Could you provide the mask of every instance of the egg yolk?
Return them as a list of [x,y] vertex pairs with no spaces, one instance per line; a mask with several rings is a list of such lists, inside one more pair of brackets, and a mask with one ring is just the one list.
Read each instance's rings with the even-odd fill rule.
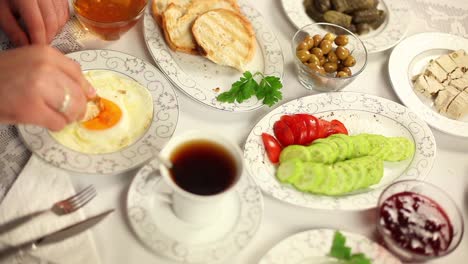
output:
[[94,118],[82,123],[85,128],[92,130],[102,130],[110,128],[114,126],[121,118],[122,112],[119,106],[113,102],[104,98],[99,98],[99,102],[100,110],[99,114]]

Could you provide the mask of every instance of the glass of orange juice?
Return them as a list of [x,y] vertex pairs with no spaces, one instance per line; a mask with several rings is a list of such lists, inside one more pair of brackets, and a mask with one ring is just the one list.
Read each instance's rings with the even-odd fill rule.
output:
[[74,10],[77,17],[83,26],[89,31],[97,35],[105,40],[116,40],[133,26],[134,26],[143,14],[148,0],[74,0],[73,3]]

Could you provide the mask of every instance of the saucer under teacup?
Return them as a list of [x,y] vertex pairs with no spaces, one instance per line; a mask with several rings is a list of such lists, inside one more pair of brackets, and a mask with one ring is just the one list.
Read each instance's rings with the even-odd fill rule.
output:
[[127,212],[130,224],[138,237],[145,246],[158,255],[177,261],[188,263],[212,263],[221,262],[240,252],[254,236],[260,225],[263,214],[263,198],[260,190],[248,175],[243,176],[233,192],[226,195],[221,211],[214,222],[205,226],[197,226],[183,221],[174,214],[170,204],[162,199],[163,195],[172,191],[159,174],[157,161],[153,161],[138,172],[130,186],[127,198]]

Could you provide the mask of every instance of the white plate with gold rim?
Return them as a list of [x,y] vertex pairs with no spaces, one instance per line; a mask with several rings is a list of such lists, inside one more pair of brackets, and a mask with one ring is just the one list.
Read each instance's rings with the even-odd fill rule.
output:
[[[404,38],[408,29],[410,18],[410,11],[405,1],[399,0],[380,0],[378,7],[378,9],[385,11],[387,15],[385,22],[378,28],[366,34],[359,36],[369,53],[377,53],[391,48]],[[304,0],[281,0],[283,9],[290,21],[299,29],[309,24],[316,23],[313,19],[308,16],[304,7]]]
[[46,162],[57,167],[70,171],[93,174],[115,174],[126,171],[147,162],[153,155],[153,150],[159,150],[171,137],[176,127],[179,111],[177,97],[171,85],[159,71],[152,65],[143,60],[121,52],[109,50],[88,50],[67,54],[67,56],[80,64],[83,71],[98,70],[107,70],[137,82],[148,90],[152,97],[153,107],[152,121],[144,134],[133,143],[117,152],[102,154],[91,154],[81,153],[70,149],[57,142],[46,128],[29,125],[19,125],[18,129],[22,139],[29,149]]
[[[378,198],[384,187],[397,180],[410,179],[423,180],[430,171],[434,162],[436,151],[436,143],[431,130],[416,114],[407,108],[395,102],[376,96],[353,92],[336,92],[313,95],[293,100],[278,107],[266,115],[254,126],[247,139],[244,148],[244,159],[246,167],[252,177],[264,192],[282,201],[295,205],[309,208],[331,210],[362,210],[376,207]],[[308,113],[327,120],[336,119],[342,122],[347,128],[350,135],[365,133],[370,133],[388,136],[401,136],[407,138],[415,143],[415,153],[413,157],[401,162],[385,162],[384,169],[384,175],[379,183],[368,188],[351,194],[340,196],[330,196],[316,195],[299,191],[291,186],[280,183],[275,176],[277,167],[269,161],[260,135],[265,132],[273,135],[273,125],[284,114]]]
[[154,160],[138,171],[130,186],[127,197],[127,213],[130,224],[136,235],[145,246],[157,255],[182,263],[200,264],[211,263],[224,263],[245,248],[253,238],[261,224],[263,216],[263,199],[261,191],[247,174],[242,176],[234,192],[227,193],[222,210],[214,223],[204,227],[194,227],[175,216],[169,203],[157,198],[157,193],[171,193],[170,188],[159,175],[158,162]]
[[[342,263],[333,258],[327,257],[330,251],[332,244],[334,235],[336,231],[329,229],[317,229],[302,232],[286,238],[269,250],[264,257],[260,260],[259,264],[323,264]],[[346,245],[352,249],[352,253],[364,253],[367,257],[371,259],[371,263],[388,264],[400,264],[401,262],[384,248],[371,240],[361,235],[348,232],[340,231],[346,238]]]
[[[187,54],[180,52],[175,52],[171,50],[165,41],[163,33],[153,18],[149,7],[147,9],[144,16],[144,35],[147,46],[156,64],[175,86],[191,98],[203,104],[216,109],[232,112],[244,112],[256,110],[263,106],[263,103],[254,97],[242,103],[224,103],[217,101],[216,97],[221,93],[230,89],[232,84],[238,80],[243,74],[235,69],[230,67],[218,65],[201,56]],[[242,13],[250,20],[256,34],[256,52],[254,57],[250,63],[245,68],[253,73],[259,71],[266,75],[271,75],[282,78],[284,69],[283,55],[281,47],[274,33],[269,29],[267,24],[259,12],[246,3],[248,1],[239,1]]]

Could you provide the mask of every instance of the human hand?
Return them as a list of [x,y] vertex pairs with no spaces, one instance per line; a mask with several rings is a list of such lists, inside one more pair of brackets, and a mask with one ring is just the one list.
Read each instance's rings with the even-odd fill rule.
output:
[[[58,33],[69,18],[69,9],[67,0],[0,0],[0,29],[2,29],[13,43],[17,46],[22,46],[30,44],[47,44],[51,42],[56,34]],[[20,25],[17,18],[19,18],[25,23],[26,31]]]
[[[54,131],[60,130],[67,124],[82,118],[86,110],[87,99],[95,97],[95,91],[84,77],[79,65],[53,48],[43,45],[34,45],[0,52],[0,123],[19,123],[39,125]],[[70,101],[64,112],[60,112],[67,92],[70,96]]]

